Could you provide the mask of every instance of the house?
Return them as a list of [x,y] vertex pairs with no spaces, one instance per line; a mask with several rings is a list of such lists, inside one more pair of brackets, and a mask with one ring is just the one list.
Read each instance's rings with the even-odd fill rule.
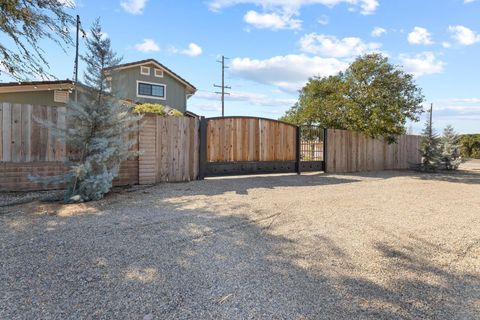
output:
[[[117,92],[123,100],[135,103],[156,103],[176,109],[182,112],[187,112],[187,100],[196,93],[196,88],[176,73],[154,59],[148,59],[115,66],[104,70],[111,85],[112,91]],[[70,99],[74,99],[75,91],[89,90],[84,86],[75,85],[72,80],[56,80],[54,81],[19,82],[0,83],[0,102],[40,105],[59,106],[64,106]]]

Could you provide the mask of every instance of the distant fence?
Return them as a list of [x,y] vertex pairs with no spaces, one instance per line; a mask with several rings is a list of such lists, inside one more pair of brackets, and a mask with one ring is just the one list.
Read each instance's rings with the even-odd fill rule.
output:
[[398,137],[397,143],[389,144],[382,139],[373,139],[357,132],[330,129],[327,131],[326,166],[327,173],[344,173],[366,171],[375,171],[388,170],[409,169],[413,165],[421,162],[420,147],[421,137],[412,135],[403,135]]

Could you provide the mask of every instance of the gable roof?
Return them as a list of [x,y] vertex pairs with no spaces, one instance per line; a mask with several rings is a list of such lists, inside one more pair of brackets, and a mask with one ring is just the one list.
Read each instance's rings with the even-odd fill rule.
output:
[[146,59],[144,60],[117,65],[105,69],[105,71],[107,71],[119,69],[124,69],[143,65],[148,64],[153,64],[167,72],[168,74],[176,79],[185,85],[193,95],[197,90],[198,89],[186,80],[168,68],[156,60],[154,59]]

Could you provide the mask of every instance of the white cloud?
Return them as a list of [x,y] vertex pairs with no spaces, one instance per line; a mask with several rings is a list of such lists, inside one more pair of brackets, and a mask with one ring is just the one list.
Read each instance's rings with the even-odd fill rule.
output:
[[190,43],[187,49],[181,51],[182,54],[187,55],[193,57],[198,56],[202,54],[203,50],[200,46],[194,43]]
[[230,69],[232,75],[241,78],[263,84],[275,86],[284,91],[293,92],[300,89],[306,83],[310,77],[317,76],[327,76],[335,74],[346,69],[348,64],[339,60],[332,58],[310,57],[302,54],[298,55],[293,54],[284,56],[278,56],[263,60],[247,58],[233,58]]
[[373,37],[380,37],[388,32],[387,31],[387,30],[383,28],[379,27],[376,27],[372,30],[371,35]]
[[[290,107],[294,105],[297,100],[292,98],[275,98],[270,95],[252,92],[236,92],[232,91],[231,94],[225,97],[225,100],[235,102],[245,102],[249,105],[271,107]],[[219,95],[211,92],[200,91],[196,93],[195,97],[201,99],[215,101],[219,101]]]
[[460,25],[455,25],[457,26],[449,26],[448,30],[452,33],[452,37],[461,45],[465,45],[466,46],[476,44],[474,43],[480,42],[480,35],[475,32],[472,30],[464,26]]
[[302,20],[294,19],[293,14],[281,13],[283,14],[273,13],[259,13],[255,11],[251,10],[246,13],[244,17],[244,21],[249,24],[257,28],[262,29],[270,29],[274,30],[285,29],[300,29]]
[[416,44],[427,45],[433,44],[433,42],[431,38],[431,34],[427,29],[420,27],[414,27],[414,30],[408,34],[408,42],[412,44]]
[[468,103],[478,104],[476,103],[480,104],[480,98],[452,98],[448,99],[439,100],[440,102],[457,103],[465,103],[470,104]]
[[144,39],[142,43],[135,44],[134,47],[135,50],[147,53],[150,52],[156,52],[160,51],[160,48],[156,42],[152,39]]
[[325,15],[323,15],[318,19],[318,23],[322,25],[328,25],[329,23],[329,17]]
[[312,33],[310,33],[302,37],[299,42],[301,50],[308,53],[317,54],[330,57],[351,57],[361,55],[365,53],[375,51],[381,47],[381,45],[377,43],[365,43],[360,38],[354,37],[347,37],[342,39],[338,39],[334,36]]
[[442,41],[442,46],[445,48],[450,48],[451,47],[451,43],[446,41],[444,41],[443,43]]
[[139,15],[142,14],[145,7],[146,3],[149,0],[122,0],[120,3],[121,7],[127,12],[135,15]]
[[342,3],[345,3],[351,6],[351,8],[359,8],[361,14],[366,15],[374,13],[379,5],[379,0],[210,0],[208,3],[210,10],[215,11],[219,11],[227,7],[243,4],[251,4],[256,5],[268,10],[275,9],[280,9],[285,12],[298,12],[302,6],[320,4],[332,7]]
[[478,0],[464,0],[464,4],[472,3]]
[[445,64],[443,61],[438,60],[434,53],[430,52],[423,52],[412,57],[407,55],[400,55],[400,61],[403,66],[405,71],[412,74],[417,77],[425,75],[441,73],[443,72]]

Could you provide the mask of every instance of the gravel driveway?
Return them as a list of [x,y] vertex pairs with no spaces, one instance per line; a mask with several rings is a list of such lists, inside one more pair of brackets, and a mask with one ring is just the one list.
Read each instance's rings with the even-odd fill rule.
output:
[[121,191],[98,203],[64,206],[56,204],[33,203],[0,208],[0,319],[480,319],[480,163],[469,163],[469,171],[453,174],[421,175],[409,172],[391,172],[349,175],[292,175],[213,179],[185,184],[161,185],[133,192]]

